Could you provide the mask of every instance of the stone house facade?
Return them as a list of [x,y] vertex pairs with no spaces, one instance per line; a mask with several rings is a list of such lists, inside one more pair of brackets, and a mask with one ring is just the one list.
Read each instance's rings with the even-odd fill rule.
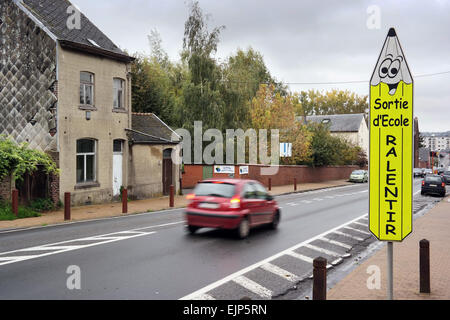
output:
[[[63,199],[65,192],[70,192],[73,205],[108,202],[119,196],[121,187],[133,188],[129,170],[131,164],[140,161],[131,159],[129,132],[132,126],[131,85],[131,64],[134,59],[120,49],[99,29],[67,0],[2,0],[0,15],[0,133],[12,137],[16,142],[28,142],[30,147],[41,150],[51,155],[60,169],[60,175],[36,179],[31,176],[25,186],[19,186],[19,196],[33,198],[33,190],[46,189],[46,195],[56,202]],[[153,195],[159,192],[148,191],[139,193],[141,197]],[[72,24],[74,18],[78,23]]]

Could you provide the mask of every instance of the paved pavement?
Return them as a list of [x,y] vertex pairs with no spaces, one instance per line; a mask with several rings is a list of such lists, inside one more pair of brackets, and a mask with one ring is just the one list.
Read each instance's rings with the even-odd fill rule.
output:
[[[127,215],[122,213],[122,205],[120,202],[97,205],[81,206],[71,208],[71,221],[79,221],[122,216]],[[35,217],[23,219],[19,219],[10,221],[0,221],[0,230],[52,225],[54,224],[65,223],[64,218],[64,208],[60,210],[44,213],[39,217]],[[152,212],[170,209],[169,204],[169,199],[167,196],[142,200],[128,201],[128,214],[133,214],[147,212]],[[297,192],[303,192],[313,190],[352,184],[346,180],[334,180],[318,183],[306,183],[297,185]],[[286,194],[294,191],[294,185],[286,185],[284,186],[274,186],[270,193],[274,195]],[[174,208],[181,208],[187,206],[187,201],[184,195],[176,195],[174,203]]]
[[[446,300],[450,299],[450,278],[449,274],[450,258],[450,196],[447,196],[426,214],[416,219],[413,224],[413,233],[400,243],[394,243],[394,299],[404,300],[417,299],[423,300],[433,299]],[[385,245],[377,253],[362,263],[341,281],[327,292],[327,299],[334,300],[350,299],[363,300],[381,300],[387,297],[386,288],[387,280],[386,276],[387,246]],[[423,239],[430,240],[431,294],[424,294],[419,292],[419,242]],[[368,279],[372,274],[367,271],[370,266],[378,266],[381,272],[381,285],[379,289],[369,289],[367,283]]]

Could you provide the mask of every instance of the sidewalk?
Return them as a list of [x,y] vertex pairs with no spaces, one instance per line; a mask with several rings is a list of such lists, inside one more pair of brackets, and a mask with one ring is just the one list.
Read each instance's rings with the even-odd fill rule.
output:
[[[446,300],[450,299],[450,250],[450,196],[449,195],[423,216],[413,221],[413,233],[399,243],[394,243],[394,300]],[[386,270],[387,258],[387,246],[383,246],[381,250],[361,264],[342,280],[327,292],[327,299],[332,300],[382,300],[387,298],[386,288],[387,282]],[[419,294],[419,242],[423,239],[430,240],[431,294]],[[366,283],[370,275],[366,271],[371,264],[379,267],[381,271],[381,289],[368,290]]]
[[[128,214],[122,214],[122,206],[121,202],[75,207],[71,207],[71,222],[76,221],[96,219],[119,216],[123,216],[132,214],[170,209],[169,204],[169,199],[166,195],[165,197],[154,198],[142,200],[128,201]],[[64,208],[57,211],[42,213],[41,217],[36,217],[12,220],[13,221],[0,221],[0,230],[31,227],[36,226],[43,226],[55,224],[64,223]],[[297,184],[297,192],[302,192],[319,189],[327,188],[352,184],[346,180],[334,180],[320,183],[313,183]],[[285,194],[294,192],[293,184],[283,186],[274,186],[270,192],[273,195]],[[181,208],[186,206],[188,202],[185,197],[186,195],[181,196],[177,195],[174,200],[174,208]]]

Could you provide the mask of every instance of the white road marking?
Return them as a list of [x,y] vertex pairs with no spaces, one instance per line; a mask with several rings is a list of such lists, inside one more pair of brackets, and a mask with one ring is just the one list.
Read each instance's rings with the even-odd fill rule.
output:
[[[124,240],[156,233],[157,232],[141,232],[137,233],[132,230],[117,232],[101,235],[63,241],[51,244],[37,246],[0,253],[0,260],[5,262],[0,262],[0,266],[13,263],[47,256],[94,246]],[[8,254],[35,251],[44,251],[49,250],[49,252],[33,255],[16,256],[12,255],[8,256]],[[97,242],[90,243],[83,245],[70,245],[71,242],[74,243],[82,241],[91,241],[94,240]],[[109,235],[117,234],[120,233],[127,233],[130,235],[122,235],[114,237]],[[64,244],[63,247],[59,245]]]
[[[286,254],[298,259],[302,260],[309,263],[313,264],[313,261],[314,259],[301,254],[299,254],[295,252],[291,251],[292,252],[287,252]],[[332,267],[332,265],[331,264],[327,264],[327,269]]]
[[315,198],[311,200],[317,201],[321,201],[325,199],[319,198]]
[[210,295],[206,294],[204,294],[200,295],[197,299],[198,300],[216,300],[215,298]]
[[367,227],[367,224],[362,223],[357,221],[355,221],[354,224],[356,224]]
[[343,247],[343,248],[350,249],[353,247],[351,246],[338,241],[330,239],[324,237],[319,239],[320,240],[324,240],[322,241],[329,242],[331,244],[332,244]]
[[336,231],[332,232],[343,236],[345,236],[351,238],[358,241],[362,241],[365,239],[358,237],[354,236],[338,231]]
[[300,280],[300,278],[294,274],[273,264],[269,263],[268,263],[261,265],[260,268],[279,276],[287,280],[292,282],[296,282]]
[[272,291],[262,286],[250,279],[244,276],[239,276],[235,278],[232,281],[238,284],[261,297],[266,298],[271,298],[273,294]]
[[321,239],[326,235],[335,231],[341,228],[346,225],[358,220],[367,215],[367,212],[362,215],[350,221],[344,223],[336,227],[326,231],[316,236],[306,240],[278,253],[240,270],[223,278],[193,292],[185,296],[180,298],[179,300],[190,300],[195,299],[202,294],[206,293],[215,288],[227,282],[232,280],[237,277],[246,273],[262,265],[270,262],[300,247],[317,239]]
[[330,250],[326,249],[310,244],[305,244],[305,247],[309,248],[316,251],[323,253],[330,256],[337,257],[341,257],[341,255],[340,254]]
[[313,202],[308,200],[307,200],[303,200],[300,202],[308,204]]
[[370,235],[370,233],[359,229],[354,228],[347,226],[343,227],[346,229],[347,229],[357,232],[368,235]]

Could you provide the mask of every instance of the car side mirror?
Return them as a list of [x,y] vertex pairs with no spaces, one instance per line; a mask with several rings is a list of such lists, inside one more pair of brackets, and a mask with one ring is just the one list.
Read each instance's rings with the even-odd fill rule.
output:
[[268,194],[266,196],[266,200],[268,201],[272,201],[274,199],[272,195]]

